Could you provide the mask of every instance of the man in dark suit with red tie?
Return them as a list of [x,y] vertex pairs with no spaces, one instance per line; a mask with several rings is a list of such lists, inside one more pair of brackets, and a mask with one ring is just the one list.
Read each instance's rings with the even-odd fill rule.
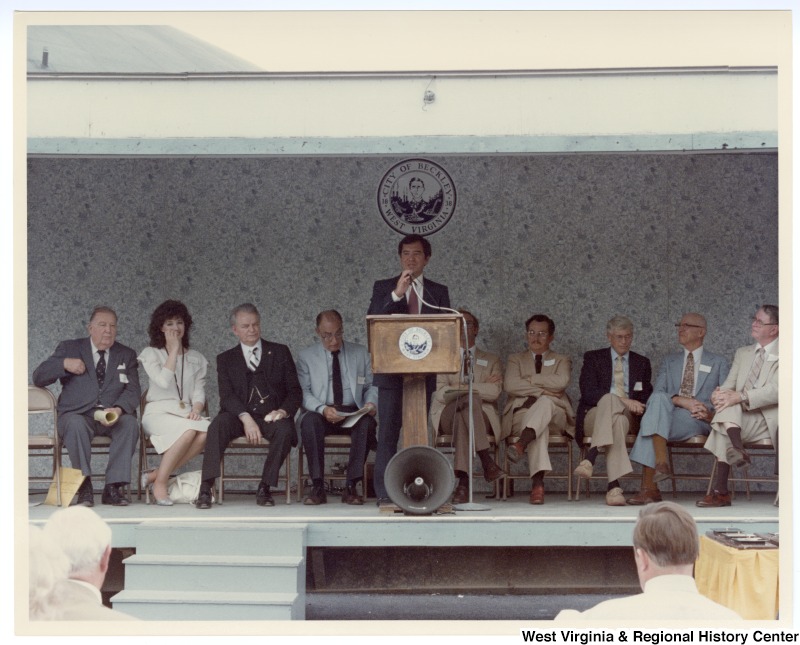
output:
[[[446,286],[423,277],[423,272],[432,254],[430,242],[421,235],[408,235],[399,242],[398,251],[402,270],[400,275],[374,283],[368,315],[389,314],[426,314],[445,313],[436,307],[450,308],[449,290]],[[378,439],[374,476],[374,484],[379,506],[391,505],[384,482],[384,476],[387,464],[396,453],[402,423],[403,379],[401,375],[375,374],[374,381],[378,388],[378,416],[379,420]],[[429,410],[432,393],[436,388],[436,374],[431,374],[426,378],[427,410]]]
[[606,503],[611,506],[623,506],[627,503],[617,479],[633,471],[627,452],[626,435],[637,430],[648,398],[652,392],[651,365],[648,358],[630,350],[633,339],[633,322],[625,316],[618,315],[608,320],[606,332],[611,347],[585,352],[579,381],[581,395],[576,418],[576,440],[579,446],[583,445],[584,436],[591,436],[592,442],[586,458],[575,469],[574,474],[588,478],[592,476],[594,464],[601,450],[605,455],[608,480]]
[[269,448],[256,496],[256,503],[261,506],[275,506],[269,488],[277,485],[279,472],[292,446],[297,444],[294,417],[302,401],[302,392],[298,379],[295,364],[288,347],[262,339],[260,335],[260,314],[254,305],[247,303],[235,307],[231,314],[231,328],[240,343],[217,356],[217,369],[221,411],[210,424],[203,460],[201,489],[195,506],[200,509],[211,508],[211,493],[215,479],[220,475],[220,460],[230,441],[244,435],[250,443],[257,444],[262,436],[269,441]]

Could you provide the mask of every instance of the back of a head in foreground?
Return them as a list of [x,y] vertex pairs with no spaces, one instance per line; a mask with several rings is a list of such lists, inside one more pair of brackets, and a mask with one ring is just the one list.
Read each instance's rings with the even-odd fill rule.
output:
[[699,542],[696,523],[690,514],[677,504],[670,502],[659,502],[644,506],[640,512],[633,536],[633,546],[646,552],[659,567],[665,568],[693,564],[699,556]]
[[84,506],[73,506],[56,511],[49,519],[45,525],[44,532],[54,538],[65,554],[71,565],[70,577],[93,572],[98,566],[106,549],[110,546],[112,534],[110,527],[106,523],[97,513]]
[[31,620],[51,620],[60,618],[60,605],[56,591],[56,587],[59,582],[66,580],[70,569],[69,561],[55,540],[49,535],[45,534],[41,528],[31,525],[29,529],[29,616]]

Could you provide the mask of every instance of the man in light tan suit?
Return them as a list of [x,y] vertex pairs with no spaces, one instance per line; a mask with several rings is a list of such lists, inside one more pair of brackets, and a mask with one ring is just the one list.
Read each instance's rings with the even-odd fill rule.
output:
[[[481,461],[486,482],[491,484],[507,474],[496,464],[490,453],[487,432],[491,431],[496,441],[500,442],[501,426],[497,408],[497,401],[502,391],[502,369],[499,357],[476,347],[475,342],[479,329],[478,319],[466,309],[458,309],[466,320],[467,332],[466,342],[470,358],[461,362],[466,367],[471,360],[473,367],[473,422],[475,450]],[[452,500],[453,505],[469,502],[468,474],[472,461],[469,449],[469,387],[465,371],[461,373],[437,375],[436,389],[432,398],[430,417],[432,426],[438,434],[452,434],[455,451],[454,469],[458,482]]]
[[696,505],[700,507],[719,507],[732,505],[727,483],[731,464],[741,466],[750,463],[750,457],[744,449],[745,443],[769,438],[777,449],[778,441],[779,350],[779,311],[776,305],[764,305],[756,312],[751,325],[751,335],[757,343],[737,349],[733,365],[724,383],[713,392],[711,401],[715,408],[715,414],[711,422],[712,431],[704,446],[718,458],[717,470],[712,493],[697,501]]
[[554,338],[555,323],[546,315],[536,314],[526,321],[527,350],[509,357],[504,381],[508,397],[503,414],[503,437],[511,435],[519,438],[518,442],[508,446],[508,457],[516,463],[527,451],[532,483],[530,504],[544,504],[544,474],[552,469],[548,451],[549,434],[575,436],[575,418],[571,403],[566,393],[570,380],[572,360],[568,357],[551,351],[550,346]]

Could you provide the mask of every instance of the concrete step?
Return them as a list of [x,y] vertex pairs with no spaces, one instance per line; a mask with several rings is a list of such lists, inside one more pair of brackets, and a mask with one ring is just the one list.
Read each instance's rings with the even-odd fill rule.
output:
[[272,524],[252,522],[241,523],[224,521],[216,522],[202,522],[184,521],[170,522],[148,521],[136,526],[136,545],[137,553],[157,554],[208,555],[214,554],[263,555],[267,553],[275,555],[305,557],[307,525],[298,523]]
[[124,590],[110,599],[114,608],[143,620],[305,620],[305,597],[298,594],[284,593],[251,593],[207,591]]
[[136,554],[124,560],[125,567],[125,588],[130,591],[139,589],[158,590],[265,592],[298,592],[305,588],[305,567],[303,558],[294,556],[210,555]]

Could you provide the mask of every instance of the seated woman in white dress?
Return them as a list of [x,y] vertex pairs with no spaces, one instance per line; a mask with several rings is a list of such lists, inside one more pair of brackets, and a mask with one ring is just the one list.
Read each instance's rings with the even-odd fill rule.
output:
[[205,385],[208,362],[199,352],[189,348],[189,332],[192,325],[192,318],[184,304],[176,300],[167,300],[158,306],[152,315],[149,327],[150,345],[141,352],[138,358],[149,378],[145,409],[142,419],[142,426],[156,450],[162,457],[159,468],[142,473],[142,484],[147,490],[149,504],[149,488],[152,484],[156,505],[172,506],[167,491],[167,482],[172,473],[204,450],[209,420],[202,417],[205,401]]

